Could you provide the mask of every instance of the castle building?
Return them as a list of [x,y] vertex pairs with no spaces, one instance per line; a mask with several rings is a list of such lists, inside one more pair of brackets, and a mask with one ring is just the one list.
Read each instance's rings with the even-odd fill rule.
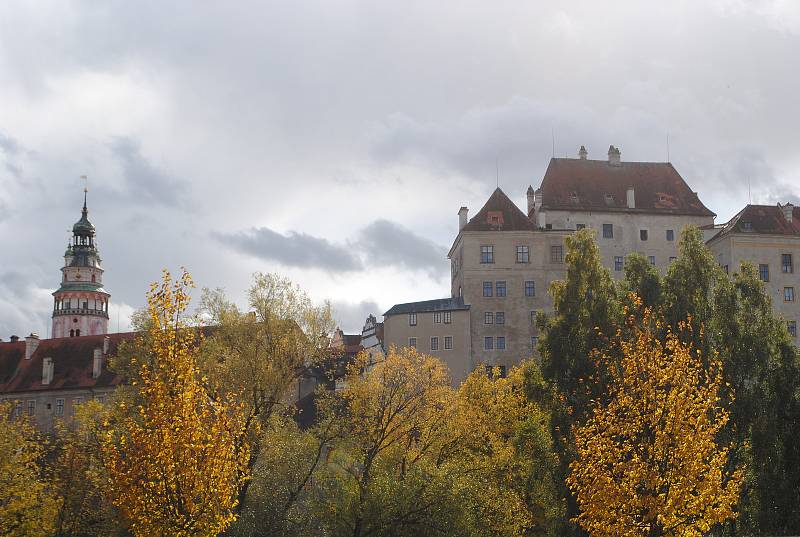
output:
[[103,271],[95,237],[95,226],[89,221],[86,200],[86,190],[84,190],[84,202],[80,220],[73,225],[73,236],[64,255],[64,265],[61,269],[62,274],[61,285],[54,293],[54,305],[52,317],[52,338],[75,337],[83,335],[101,335],[107,333],[109,320],[108,309],[110,294],[102,288]]
[[742,262],[748,262],[756,268],[772,301],[775,311],[785,319],[790,336],[797,337],[797,323],[800,318],[800,301],[797,296],[800,286],[800,271],[796,270],[796,264],[800,258],[800,208],[787,203],[774,205],[748,205],[725,224],[707,241],[708,246],[726,272],[736,271]]
[[790,333],[796,334],[797,302],[795,291],[798,285],[793,263],[800,253],[800,215],[792,206],[760,207],[750,206],[722,228],[714,228],[715,214],[707,208],[670,163],[622,162],[619,148],[610,146],[607,160],[590,160],[583,145],[576,159],[552,158],[538,189],[527,189],[527,214],[514,204],[498,187],[474,217],[468,218],[468,208],[462,206],[458,213],[459,229],[448,255],[451,263],[451,297],[396,305],[384,313],[385,346],[411,346],[440,358],[449,366],[454,384],[459,382],[479,364],[500,367],[501,371],[536,353],[539,335],[534,321],[539,311],[552,312],[552,300],[547,291],[552,281],[566,277],[564,238],[581,228],[593,228],[603,264],[617,280],[624,276],[624,256],[634,252],[640,253],[663,272],[678,255],[679,232],[689,224],[706,230],[709,246],[722,264],[735,270],[741,260],[751,261],[765,272],[777,311],[785,316]]

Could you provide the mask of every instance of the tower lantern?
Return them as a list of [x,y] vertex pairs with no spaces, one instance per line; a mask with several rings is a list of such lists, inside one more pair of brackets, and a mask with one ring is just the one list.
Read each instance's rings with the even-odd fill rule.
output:
[[60,288],[53,293],[54,299],[52,334],[54,338],[104,334],[108,332],[108,307],[110,295],[102,287],[103,271],[95,237],[95,226],[88,220],[87,197],[88,188],[84,188],[84,201],[80,220],[73,225],[71,238],[64,255],[64,263]]

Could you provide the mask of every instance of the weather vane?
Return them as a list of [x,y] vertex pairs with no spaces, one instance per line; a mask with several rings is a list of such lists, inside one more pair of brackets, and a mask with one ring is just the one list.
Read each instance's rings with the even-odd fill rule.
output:
[[84,182],[84,191],[85,193],[88,192],[88,179],[87,175],[81,175],[80,177]]

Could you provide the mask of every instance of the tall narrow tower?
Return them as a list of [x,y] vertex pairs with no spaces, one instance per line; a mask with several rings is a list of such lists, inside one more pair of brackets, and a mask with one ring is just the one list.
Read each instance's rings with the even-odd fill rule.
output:
[[53,293],[54,299],[52,334],[54,338],[104,334],[108,332],[108,306],[110,295],[102,287],[103,270],[95,239],[95,227],[88,219],[86,200],[87,189],[84,189],[84,203],[80,220],[73,225],[73,236],[65,252],[61,286]]

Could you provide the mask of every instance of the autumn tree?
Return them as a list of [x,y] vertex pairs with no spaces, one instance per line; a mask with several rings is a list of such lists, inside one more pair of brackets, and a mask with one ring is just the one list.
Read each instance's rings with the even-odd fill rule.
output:
[[[708,533],[712,527],[734,517],[742,480],[742,470],[728,470],[730,445],[719,446],[716,439],[728,422],[729,412],[721,406],[720,390],[723,384],[722,364],[716,357],[702,358],[696,347],[684,342],[667,326],[664,343],[656,335],[663,326],[659,320],[646,311],[640,320],[630,320],[638,324],[629,338],[617,337],[621,358],[617,367],[610,368],[611,381],[607,398],[596,403],[587,421],[576,427],[575,434],[578,457],[572,464],[568,484],[577,496],[581,511],[575,521],[593,536],[699,536]],[[594,357],[599,363],[611,358],[599,351]],[[688,325],[681,325],[680,330],[689,330]]]
[[104,436],[103,423],[109,418],[109,409],[94,399],[80,405],[71,423],[60,422],[55,425],[51,471],[53,492],[59,500],[59,507],[56,519],[55,534],[61,536],[83,537],[112,535],[116,529],[123,525],[116,512],[104,493],[108,487],[108,475],[103,464],[102,441]]
[[59,501],[51,492],[43,471],[44,440],[30,423],[22,415],[11,419],[14,402],[0,402],[0,534],[4,537],[44,537],[52,534]]
[[[209,337],[202,343],[199,359],[199,366],[205,377],[205,386],[215,400],[224,401],[233,396],[234,400],[229,402],[242,405],[244,421],[252,448],[246,465],[251,469],[256,466],[264,438],[279,420],[272,420],[273,416],[286,412],[287,395],[308,370],[326,360],[330,354],[328,342],[334,327],[329,303],[316,305],[302,289],[288,279],[275,274],[256,273],[248,294],[248,309],[242,309],[228,299],[221,289],[204,290],[197,322],[214,327]],[[249,482],[241,489],[239,501],[243,506]],[[257,432],[266,427],[264,435]]]
[[486,535],[527,536],[556,534],[563,511],[556,485],[558,459],[552,447],[549,414],[527,398],[523,388],[526,378],[526,368],[534,366],[531,362],[510,369],[507,377],[502,377],[498,369],[489,374],[482,367],[471,373],[457,390],[455,415],[451,420],[453,451],[450,457],[448,475],[452,477],[453,497],[460,499],[460,517],[467,521],[462,526],[472,535]]
[[136,387],[140,394],[138,406],[132,412],[126,411],[124,399],[119,403],[118,418],[110,422],[103,439],[103,455],[113,502],[127,519],[134,534],[141,536],[213,536],[224,530],[234,519],[238,493],[246,474],[249,446],[245,435],[240,406],[213,400],[203,387],[197,365],[197,331],[186,327],[183,315],[189,302],[188,290],[193,284],[187,272],[175,282],[166,270],[160,284],[153,284],[148,294],[149,332],[147,349],[155,359],[142,362],[132,361],[140,366]]
[[363,352],[349,368],[344,390],[330,399],[325,411],[332,413],[342,426],[345,434],[328,457],[328,476],[323,484],[327,490],[318,507],[321,516],[326,518],[331,534],[356,536],[379,535],[437,534],[437,526],[442,523],[435,515],[446,491],[446,481],[437,478],[435,470],[436,461],[446,456],[449,416],[452,411],[452,391],[447,370],[439,360],[419,353],[414,348],[392,349],[381,363],[373,365]]

